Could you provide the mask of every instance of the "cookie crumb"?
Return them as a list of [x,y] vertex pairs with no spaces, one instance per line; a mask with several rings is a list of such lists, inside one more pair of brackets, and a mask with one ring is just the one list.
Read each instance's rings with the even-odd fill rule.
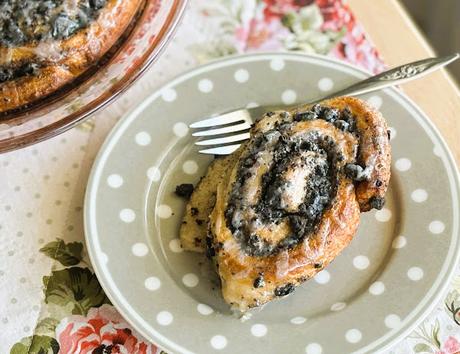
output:
[[175,194],[177,195],[184,198],[189,199],[192,194],[194,190],[194,188],[193,184],[181,184],[177,186],[176,185]]

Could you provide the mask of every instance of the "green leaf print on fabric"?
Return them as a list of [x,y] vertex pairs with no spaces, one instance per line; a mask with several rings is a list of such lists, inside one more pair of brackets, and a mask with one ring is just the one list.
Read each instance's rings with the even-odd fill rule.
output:
[[346,33],[345,27],[341,31],[321,30],[324,22],[320,9],[317,5],[311,5],[301,9],[296,12],[291,12],[283,16],[281,19],[282,24],[289,29],[290,33],[283,40],[284,47],[289,50],[302,51],[308,53],[328,54]]
[[37,334],[44,335],[52,335],[54,336],[55,329],[59,322],[57,319],[49,317],[42,319],[37,325],[35,329],[35,333]]
[[417,331],[414,331],[413,335],[411,335],[412,338],[424,341],[426,343],[419,343],[414,346],[414,352],[419,353],[424,352],[428,352],[428,353],[440,350],[441,348],[441,343],[439,338],[440,324],[437,319],[435,323],[428,330],[427,325],[423,324]]
[[[11,348],[10,354],[41,354],[58,353],[62,344],[56,336],[57,329],[62,322],[69,319],[72,315],[87,316],[90,310],[94,311],[105,304],[110,304],[92,269],[73,266],[80,263],[87,264],[82,256],[83,250],[83,243],[79,242],[67,243],[60,239],[58,239],[45,245],[40,251],[62,265],[64,269],[53,270],[49,276],[43,276],[43,282],[44,286],[43,290],[45,297],[41,312],[43,316],[34,329],[34,336],[24,338]],[[57,262],[56,267],[60,268]]]
[[16,343],[11,349],[10,354],[57,354],[59,351],[59,345],[57,341],[53,338],[48,336],[43,336],[35,335],[32,337],[28,337],[23,339],[20,343]]
[[424,343],[419,343],[415,345],[414,348],[413,347],[415,353],[433,353],[433,351],[430,346]]
[[72,314],[85,315],[91,307],[98,307],[105,303],[110,304],[108,299],[102,289],[95,275],[87,268],[74,267],[52,272],[51,276],[47,276],[43,277],[45,298],[45,303],[52,303],[62,306],[73,305]]
[[44,253],[49,257],[60,262],[63,266],[71,266],[76,265],[80,263],[82,259],[82,255],[83,245],[79,242],[65,243],[64,240],[58,238],[57,240],[49,243],[40,249],[40,252]]
[[458,291],[456,290],[452,290],[447,296],[445,300],[445,302],[446,308],[449,314],[457,325],[460,325],[460,295]]

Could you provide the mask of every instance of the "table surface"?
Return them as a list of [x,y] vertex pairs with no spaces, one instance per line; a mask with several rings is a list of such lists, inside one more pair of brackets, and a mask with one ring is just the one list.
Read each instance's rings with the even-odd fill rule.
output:
[[[416,26],[403,7],[397,0],[374,0],[370,1],[356,0],[349,0],[349,3],[358,19],[381,53],[387,65],[394,66],[404,63],[436,55],[434,51],[420,31]],[[415,81],[402,85],[403,91],[416,102],[435,124],[447,142],[458,164],[460,164],[460,126],[458,114],[460,110],[460,91],[455,81],[446,70],[441,70]]]
[[[40,144],[22,150],[0,155],[0,180],[4,182],[0,192],[0,303],[4,305],[0,311],[0,353],[6,353],[14,342],[37,333],[42,335],[46,333],[62,346],[64,339],[64,319],[70,327],[77,321],[84,321],[83,317],[71,316],[62,319],[63,306],[48,306],[57,299],[50,299],[45,306],[43,299],[44,295],[43,276],[64,276],[71,268],[76,271],[75,266],[64,268],[43,251],[57,238],[64,239],[67,250],[75,255],[71,260],[78,263],[80,272],[91,275],[90,265],[83,249],[83,225],[82,210],[84,191],[92,162],[101,144],[117,120],[130,108],[134,106],[154,89],[179,73],[199,63],[201,55],[207,54],[204,49],[194,57],[190,54],[195,49],[196,42],[206,43],[217,38],[210,35],[217,24],[201,23],[204,7],[217,3],[230,3],[229,0],[192,0],[185,19],[174,40],[158,63],[113,105],[95,115],[92,124],[86,124]],[[387,65],[392,66],[434,55],[433,51],[396,0],[348,0],[351,9],[375,44]],[[414,352],[452,354],[460,351],[460,269],[444,299],[418,329],[387,353],[394,354],[408,354]],[[439,71],[414,82],[405,84],[402,88],[427,114],[439,129],[453,152],[458,163],[460,163],[460,124],[456,123],[455,113],[460,110],[460,91],[446,71]],[[105,321],[110,317],[112,322],[118,321],[118,328],[125,324],[106,303],[83,314],[88,317],[94,316]],[[251,12],[257,2],[253,0],[232,0],[232,4],[239,4]],[[46,325],[54,324],[53,330],[46,332]],[[51,315],[58,316],[45,323],[44,319]],[[452,304],[452,310],[446,310],[446,303]],[[340,0],[328,2],[341,5]],[[25,340],[23,349],[31,344]],[[39,322],[40,331],[34,330]],[[194,48],[187,52],[184,48]]]

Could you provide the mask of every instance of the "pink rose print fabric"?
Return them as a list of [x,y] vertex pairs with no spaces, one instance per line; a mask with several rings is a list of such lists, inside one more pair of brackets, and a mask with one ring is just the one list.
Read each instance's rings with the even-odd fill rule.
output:
[[111,305],[104,304],[100,307],[90,309],[86,317],[82,316],[72,316],[64,318],[56,328],[56,338],[60,348],[59,353],[66,354],[103,354],[107,353],[118,354],[153,354],[157,353],[157,348],[151,344],[147,343],[136,334]]

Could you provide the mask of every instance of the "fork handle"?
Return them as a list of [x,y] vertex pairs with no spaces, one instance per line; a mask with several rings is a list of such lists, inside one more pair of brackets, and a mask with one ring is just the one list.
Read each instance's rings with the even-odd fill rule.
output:
[[[458,53],[452,55],[438,58],[430,58],[402,65],[366,79],[326,96],[308,103],[309,106],[313,103],[317,103],[323,100],[336,97],[350,95],[360,95],[400,84],[410,81],[428,74],[451,63],[459,58],[460,54]],[[298,110],[302,110],[305,105],[298,106]]]

